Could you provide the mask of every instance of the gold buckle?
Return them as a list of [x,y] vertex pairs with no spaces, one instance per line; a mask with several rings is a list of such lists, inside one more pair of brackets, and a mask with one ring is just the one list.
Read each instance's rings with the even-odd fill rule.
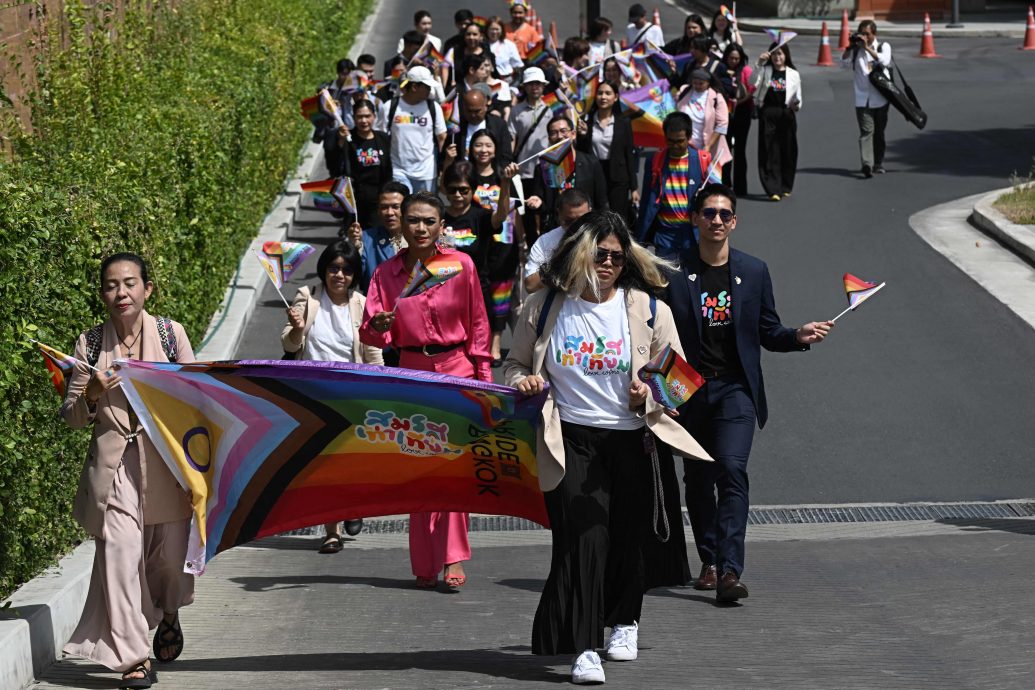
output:
[[421,351],[425,356],[430,357],[435,356],[427,351],[428,344],[424,344],[426,345],[422,346]]

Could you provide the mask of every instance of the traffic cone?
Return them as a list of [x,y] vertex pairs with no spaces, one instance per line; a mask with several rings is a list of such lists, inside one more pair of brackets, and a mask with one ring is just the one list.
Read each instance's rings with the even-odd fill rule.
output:
[[848,20],[848,12],[845,8],[842,13],[839,39],[838,44],[838,50],[843,52],[849,48],[850,42],[850,30]]
[[660,13],[658,8],[655,7],[653,12],[652,23],[656,26],[661,27]]
[[824,21],[822,25],[819,51],[816,66],[822,66],[826,67],[835,65],[832,58],[832,54],[829,40],[829,36],[826,22]]
[[1026,30],[1023,44],[1020,49],[1025,50],[1035,50],[1035,15],[1032,6],[1029,7]]
[[933,36],[930,20],[929,13],[925,13],[921,47],[919,57],[928,58],[940,58],[941,56],[935,52]]

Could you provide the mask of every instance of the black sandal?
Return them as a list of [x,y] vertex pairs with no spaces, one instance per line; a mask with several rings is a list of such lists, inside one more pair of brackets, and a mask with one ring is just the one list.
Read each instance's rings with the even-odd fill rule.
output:
[[[153,684],[157,682],[157,673],[148,662],[150,660],[144,660],[131,669],[127,670],[123,675],[120,686],[120,690],[134,690],[150,688]],[[126,675],[138,672],[143,673],[143,677],[137,678],[130,678]]]
[[318,550],[319,553],[324,554],[332,554],[337,553],[343,550],[343,543],[339,534],[332,534],[331,535],[327,535]]
[[[179,657],[183,650],[184,643],[184,639],[177,615],[172,623],[168,623],[163,617],[156,631],[153,642],[153,650],[157,661],[161,663],[168,663],[173,661]],[[175,653],[166,658],[162,657],[160,651],[171,647],[175,649]]]

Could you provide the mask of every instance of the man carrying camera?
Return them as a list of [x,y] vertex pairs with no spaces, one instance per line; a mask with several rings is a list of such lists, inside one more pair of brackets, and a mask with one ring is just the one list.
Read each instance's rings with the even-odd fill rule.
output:
[[873,69],[889,69],[893,60],[889,43],[879,43],[876,38],[877,30],[875,22],[871,20],[863,20],[859,25],[858,32],[852,36],[849,46],[841,57],[842,67],[853,69],[856,116],[860,132],[859,141],[863,176],[870,179],[874,173],[881,174],[886,172],[883,163],[885,151],[885,131],[888,116],[889,102],[870,82],[869,75]]

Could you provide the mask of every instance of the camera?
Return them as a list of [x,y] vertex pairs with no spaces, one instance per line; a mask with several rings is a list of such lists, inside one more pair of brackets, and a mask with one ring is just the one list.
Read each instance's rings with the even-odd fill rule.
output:
[[851,36],[850,41],[851,44],[856,47],[861,47],[865,46],[866,42],[865,38],[862,34],[856,33]]

